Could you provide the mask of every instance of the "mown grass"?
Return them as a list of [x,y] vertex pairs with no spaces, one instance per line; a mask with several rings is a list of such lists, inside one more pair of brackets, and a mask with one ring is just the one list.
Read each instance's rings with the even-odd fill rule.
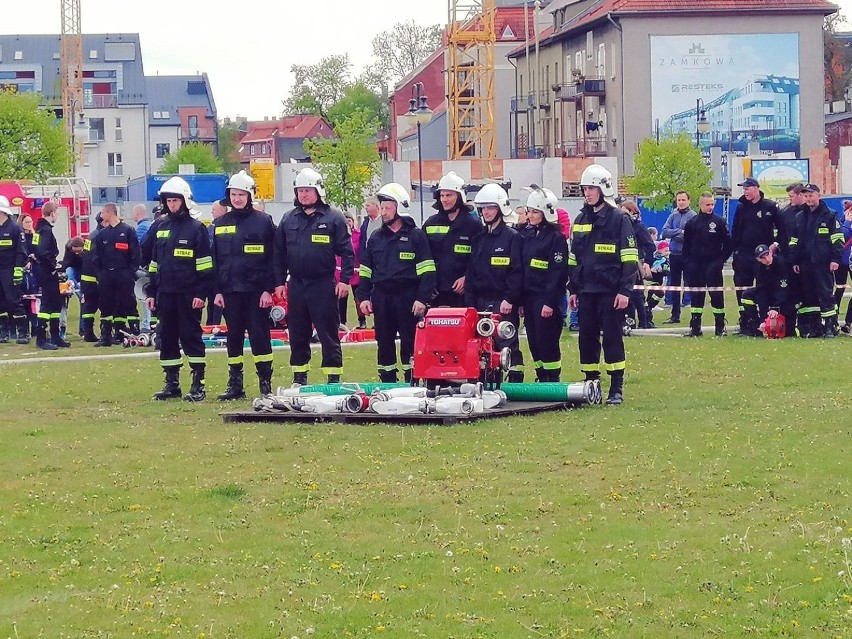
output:
[[[625,406],[601,407],[455,426],[222,424],[221,403],[150,402],[162,381],[156,359],[141,359],[0,366],[4,445],[0,454],[0,631],[3,637],[234,637],[650,638],[735,637],[852,637],[852,548],[850,430],[845,382],[852,340],[767,340],[630,338]],[[374,378],[374,350],[346,350],[346,379]],[[208,393],[223,389],[227,371],[222,353],[210,356]],[[565,339],[565,378],[577,378],[576,340]],[[285,352],[276,352],[276,383],[289,380]],[[70,354],[96,351],[77,343]],[[1,354],[31,352],[12,345]]]

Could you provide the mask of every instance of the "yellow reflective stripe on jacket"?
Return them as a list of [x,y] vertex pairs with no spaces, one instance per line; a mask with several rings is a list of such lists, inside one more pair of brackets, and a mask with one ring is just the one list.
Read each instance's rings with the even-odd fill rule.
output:
[[[82,275],[81,277],[81,281],[83,282],[87,282],[96,283],[97,281],[96,277],[91,275]],[[149,267],[149,273],[150,271],[150,265]],[[156,269],[156,264],[155,267]]]
[[2,239],[4,240],[0,240],[0,246],[12,246],[14,242],[10,239]]
[[575,254],[573,253],[569,253],[568,260],[568,265],[571,266],[576,266],[577,264],[577,259]]
[[818,234],[829,234],[830,232],[830,230],[829,229],[825,227],[822,227],[817,230]]
[[22,267],[14,267],[13,270],[13,276],[15,277],[19,277],[23,276],[24,268]]
[[411,260],[415,259],[415,253],[413,252],[400,252],[399,255],[399,259],[402,260]]
[[161,238],[168,238],[170,234],[170,230],[166,229],[167,230],[157,230],[156,234],[156,238],[160,239]]
[[213,261],[211,256],[204,257],[196,258],[196,271],[200,272],[202,271],[211,270],[213,267]]
[[148,272],[151,273],[157,273],[158,271],[158,263],[152,260],[149,264],[148,268]]
[[425,230],[427,234],[447,234],[450,230],[450,226],[443,226],[434,225],[430,226],[427,226]]
[[84,240],[83,250],[86,251],[90,251],[91,249],[91,240],[89,239],[85,239],[87,240]]
[[435,262],[432,260],[423,260],[416,265],[416,273],[418,276],[430,272],[435,272],[436,270]]
[[594,253],[611,254],[615,254],[616,250],[616,244],[594,244]]
[[215,227],[215,235],[232,234],[236,233],[236,225],[231,225],[229,226],[219,226]]
[[508,266],[510,263],[510,257],[502,257],[492,256],[489,263],[493,266]]
[[329,235],[313,234],[311,237],[311,242],[313,243],[330,244],[331,239]]
[[249,254],[261,254],[265,252],[265,246],[261,244],[245,244],[244,247],[243,252]]
[[573,232],[575,233],[592,232],[592,224],[578,224],[573,227]]
[[460,254],[471,254],[471,246],[463,244],[455,244],[454,247],[454,252]]
[[841,232],[839,233],[835,233],[830,236],[830,240],[832,243],[837,242],[843,242],[844,240],[843,233]]
[[192,249],[175,248],[173,254],[175,257],[186,258],[190,258],[194,257],[194,250]]
[[789,245],[792,246],[796,246],[798,243],[798,238],[796,237],[791,237],[789,241]]
[[361,277],[372,278],[372,269],[362,264],[359,267],[359,276]]
[[532,258],[530,262],[530,267],[535,269],[539,269],[546,270],[550,267],[548,261]]
[[40,235],[39,233],[35,233],[33,236],[32,242],[34,246],[38,245],[40,240]]
[[632,248],[622,249],[620,252],[620,259],[622,263],[638,262],[639,256],[638,249]]

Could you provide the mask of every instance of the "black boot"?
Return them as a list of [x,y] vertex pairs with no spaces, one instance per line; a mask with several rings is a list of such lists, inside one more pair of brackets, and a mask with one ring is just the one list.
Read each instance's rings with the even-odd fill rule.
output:
[[99,341],[98,337],[94,333],[93,327],[94,327],[94,318],[84,318],[83,321],[83,341],[85,342],[94,343]]
[[47,339],[47,326],[43,320],[39,320],[39,322],[36,333],[36,346],[41,349],[50,351],[59,350],[57,346]]
[[63,348],[70,347],[70,343],[64,339],[60,331],[60,327],[58,319],[50,321],[50,327],[51,339],[52,343],[58,347]]
[[113,323],[113,330],[112,341],[113,345],[124,345],[124,339],[127,337],[126,332],[126,325],[123,321],[119,323]]
[[522,371],[510,370],[508,373],[506,381],[508,383],[522,383],[524,379],[524,375]]
[[308,372],[295,372],[293,375],[293,385],[304,386],[308,384]]
[[379,376],[380,382],[385,383],[398,383],[398,374],[396,369],[392,370],[387,370],[379,371]]
[[714,314],[715,326],[715,337],[722,337],[727,336],[725,317],[723,314]]
[[411,384],[412,382],[412,378],[413,372],[411,368],[410,368],[403,370],[403,378],[405,383]]
[[5,315],[0,318],[0,343],[8,343],[10,338],[9,321],[9,317]]
[[193,364],[191,367],[191,375],[192,379],[189,391],[183,399],[190,402],[201,402],[206,398],[205,381],[205,364]]
[[17,335],[16,344],[30,344],[29,325],[29,320],[24,316],[16,319],[17,329]]
[[243,384],[243,366],[239,365],[229,365],[229,378],[225,392],[216,398],[220,401],[227,401],[241,399],[246,397]]
[[327,383],[330,384],[339,384],[341,381],[341,375],[339,374],[329,374],[327,377]]
[[600,376],[600,372],[596,371],[587,371],[583,373],[585,377],[584,381],[586,381],[599,380],[601,375]]
[[179,383],[179,376],[180,366],[164,367],[165,381],[163,389],[153,395],[153,399],[162,401],[174,398],[179,398],[182,394]]
[[272,394],[272,388],[271,384],[272,374],[272,362],[260,362],[255,365],[259,383],[259,392],[261,397],[267,396]]
[[623,372],[619,372],[611,375],[611,381],[607,399],[606,402],[607,405],[621,405],[623,402]]
[[96,347],[109,347],[113,345],[112,334],[112,323],[108,321],[101,321],[101,334],[99,340],[93,345]]
[[701,315],[693,314],[690,319],[690,332],[686,334],[689,337],[699,337],[703,335],[702,326],[702,319]]
[[832,339],[836,337],[839,333],[837,316],[836,315],[832,317],[825,318],[824,323],[824,327],[823,338]]

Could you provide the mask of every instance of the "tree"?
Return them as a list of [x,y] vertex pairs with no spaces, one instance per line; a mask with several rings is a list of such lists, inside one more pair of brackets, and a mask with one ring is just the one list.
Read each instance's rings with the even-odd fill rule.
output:
[[442,35],[443,31],[441,25],[419,26],[413,19],[395,24],[390,30],[382,32],[372,39],[372,48],[376,63],[371,69],[380,73],[386,84],[392,85],[417,68],[420,63],[441,46]]
[[837,38],[838,27],[844,23],[844,17],[838,12],[825,17],[823,31],[824,45],[823,49],[824,55],[824,66],[826,81],[826,99],[833,101],[845,100],[847,90],[852,80],[852,47],[848,41]]
[[27,179],[41,182],[49,177],[67,174],[73,163],[73,152],[62,122],[51,111],[40,108],[40,95],[33,93],[20,94],[10,91],[0,91],[0,177],[7,179]]
[[369,120],[376,120],[379,128],[386,128],[389,123],[389,115],[387,104],[375,93],[359,82],[345,88],[342,98],[328,109],[327,116],[329,122],[335,130],[338,124],[351,117],[355,111],[361,110],[366,112]]
[[223,172],[230,175],[238,172],[242,167],[240,162],[239,147],[239,129],[233,125],[220,125],[218,129],[218,156],[222,164]]
[[356,110],[344,120],[340,121],[335,129],[336,138],[319,138],[305,141],[305,148],[317,170],[323,174],[328,201],[344,209],[358,208],[370,190],[381,169],[380,158],[374,142],[377,129],[376,123],[365,110]]
[[326,117],[329,109],[343,98],[345,90],[352,84],[351,73],[352,65],[347,54],[329,56],[312,65],[291,65],[291,72],[294,76],[294,85],[290,95],[283,104],[285,114],[291,115],[307,113]]
[[162,166],[159,170],[158,174],[179,174],[179,164],[191,164],[195,166],[195,172],[199,174],[223,172],[223,163],[214,153],[212,147],[202,143],[194,142],[183,146],[174,153],[166,154]]
[[671,207],[675,199],[675,194],[682,190],[694,195],[709,189],[712,178],[712,171],[704,162],[699,149],[694,146],[694,141],[689,133],[682,133],[676,136],[663,138],[658,142],[653,138],[648,138],[640,143],[638,154],[635,159],[635,174],[626,180],[629,193],[650,196],[642,203],[649,209],[659,211]]

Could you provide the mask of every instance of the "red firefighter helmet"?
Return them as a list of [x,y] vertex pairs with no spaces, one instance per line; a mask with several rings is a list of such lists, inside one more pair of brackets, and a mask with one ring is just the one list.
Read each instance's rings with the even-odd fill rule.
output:
[[784,316],[779,314],[774,317],[767,317],[762,324],[761,329],[767,339],[783,339],[786,334],[786,322]]

